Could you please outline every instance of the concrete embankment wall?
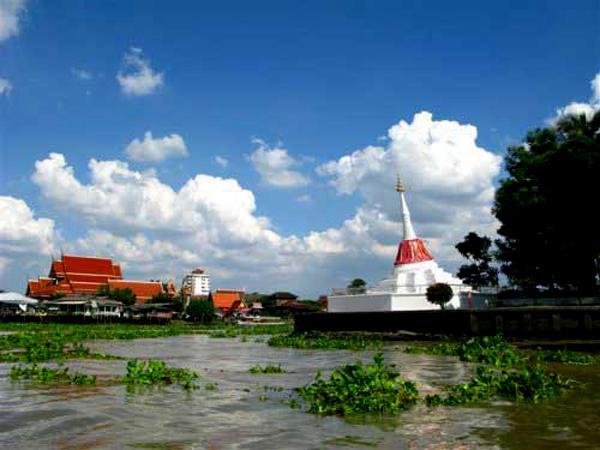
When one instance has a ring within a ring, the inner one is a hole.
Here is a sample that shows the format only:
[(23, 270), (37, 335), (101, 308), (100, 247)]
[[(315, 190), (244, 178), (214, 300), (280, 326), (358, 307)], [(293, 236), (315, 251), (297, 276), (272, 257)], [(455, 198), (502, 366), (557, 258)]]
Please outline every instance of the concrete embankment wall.
[(295, 316), (295, 330), (299, 332), (322, 331), (398, 332), (403, 331), (425, 334), (440, 334), (457, 336), (466, 335), (491, 335), (500, 334), (517, 337), (540, 337), (558, 339), (570, 337), (583, 338), (600, 338), (600, 306), (587, 307), (530, 307), (435, 311), (369, 312), (339, 313), (312, 313)]

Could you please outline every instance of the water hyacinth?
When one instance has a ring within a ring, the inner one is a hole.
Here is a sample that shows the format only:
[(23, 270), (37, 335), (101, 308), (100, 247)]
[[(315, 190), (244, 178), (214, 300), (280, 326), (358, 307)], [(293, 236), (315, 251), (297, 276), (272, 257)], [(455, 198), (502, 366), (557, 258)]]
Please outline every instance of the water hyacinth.
[(268, 342), (268, 346), (281, 347), (286, 347), (302, 349), (332, 349), (355, 350), (373, 350), (380, 349), (383, 345), (383, 341), (376, 339), (370, 339), (363, 336), (332, 336), (316, 334), (300, 333), (294, 333), (287, 335), (280, 335), (271, 337)]
[(432, 346), (414, 347), (408, 347), (405, 351), (408, 353), (424, 353), (436, 355), (453, 356), (458, 356), (461, 361), (482, 363), (491, 365), (495, 367), (511, 367), (526, 361), (527, 358), (509, 343), (501, 336), (486, 336), (482, 337), (474, 337), (463, 339), (455, 343), (451, 342), (443, 342)]
[(127, 361), (127, 373), (122, 380), (126, 385), (168, 385), (177, 384), (187, 390), (195, 389), (199, 386), (194, 382), (200, 377), (197, 373), (191, 370), (183, 368), (176, 368), (167, 366), (165, 362), (161, 360), (153, 360), (139, 361), (135, 359)]
[(385, 364), (382, 354), (377, 354), (374, 358), (374, 364), (365, 364), (358, 362), (344, 366), (340, 369), (333, 371), (328, 380), (324, 380), (319, 371), (313, 383), (298, 389), (299, 396), (309, 404), (308, 412), (323, 415), (338, 415), (342, 416), (367, 413), (394, 414), (409, 408), (417, 402), (418, 396), (418, 391), (415, 383), (401, 378), (400, 374), (393, 366)]
[(555, 373), (546, 371), (545, 366), (535, 365), (517, 370), (500, 370), (484, 366), (478, 366), (474, 377), (468, 383), (452, 385), (445, 388), (446, 395), (433, 395), (425, 397), (425, 402), (430, 406), (455, 406), (479, 402), (495, 398), (520, 401), (537, 402), (554, 398), (561, 394), (565, 390), (575, 387), (576, 383), (571, 380), (564, 380)]
[(68, 368), (54, 368), (39, 366), (35, 363), (29, 366), (16, 365), (11, 368), (10, 375), (11, 380), (15, 381), (20, 380), (30, 380), (42, 384), (62, 384), (85, 385), (96, 385), (96, 376), (75, 372), (71, 373)]
[(272, 365), (269, 364), (264, 366), (257, 365), (253, 366), (249, 369), (249, 373), (254, 374), (285, 374), (287, 371), (280, 365), (282, 364)]

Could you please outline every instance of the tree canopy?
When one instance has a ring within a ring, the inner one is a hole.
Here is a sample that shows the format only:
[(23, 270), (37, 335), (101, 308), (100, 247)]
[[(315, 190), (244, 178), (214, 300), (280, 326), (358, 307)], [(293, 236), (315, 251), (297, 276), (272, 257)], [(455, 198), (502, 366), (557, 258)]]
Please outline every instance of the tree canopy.
[(468, 284), (474, 287), (493, 286), (498, 285), (498, 269), (492, 265), (494, 257), (492, 250), (492, 241), (489, 237), (483, 236), (479, 236), (477, 233), (471, 232), (465, 236), (463, 241), (459, 243), (455, 246), (461, 255), (469, 260), (469, 264), (461, 265), (458, 272), (458, 277)]
[(448, 284), (444, 283), (434, 283), (427, 288), (426, 295), (428, 302), (439, 305), (441, 309), (445, 309), (445, 305), (451, 300), (454, 295), (452, 289)]
[(595, 217), (600, 177), (600, 111), (589, 119), (584, 115), (567, 117), (555, 125), (529, 132), (523, 144), (510, 147), (505, 160), (507, 176), (501, 183), (497, 191), (493, 212), (500, 222), (497, 257), (502, 264), (501, 269), (512, 284), (524, 289), (546, 288), (550, 289), (594, 293), (598, 291), (600, 268), (600, 236), (598, 232), (598, 221)]

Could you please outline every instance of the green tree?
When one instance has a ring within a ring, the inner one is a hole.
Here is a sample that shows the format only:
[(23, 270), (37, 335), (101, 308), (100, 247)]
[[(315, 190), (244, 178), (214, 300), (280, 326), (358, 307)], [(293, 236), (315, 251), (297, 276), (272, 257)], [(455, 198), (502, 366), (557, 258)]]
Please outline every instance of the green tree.
[(195, 299), (191, 300), (186, 310), (189, 320), (196, 322), (208, 323), (213, 321), (215, 316), (214, 313), (215, 313), (213, 303), (209, 300), (201, 300)]
[(554, 126), (529, 132), (523, 144), (509, 148), (505, 161), (507, 176), (501, 183), (497, 191), (493, 212), (501, 224), (498, 232), (502, 238), (496, 241), (502, 271), (513, 285), (525, 289), (545, 288), (568, 291), (575, 290), (581, 293), (598, 293), (600, 269), (600, 239), (595, 218), (596, 200), (600, 175), (600, 111), (589, 119), (584, 116), (569, 116)]
[(116, 288), (109, 291), (108, 297), (113, 300), (121, 301), (124, 305), (129, 306), (136, 304), (136, 296), (130, 288), (126, 288), (120, 289), (121, 288)]
[(349, 291), (355, 293), (364, 293), (366, 289), (366, 285), (367, 285), (366, 281), (360, 278), (355, 278), (349, 283), (348, 288)]
[(445, 309), (445, 305), (451, 300), (454, 295), (452, 289), (448, 284), (444, 283), (434, 283), (427, 288), (426, 295), (428, 302), (435, 304), (440, 306), (442, 310)]
[(492, 265), (494, 256), (491, 250), (492, 245), (492, 241), (489, 237), (483, 236), (479, 236), (477, 233), (471, 232), (465, 236), (463, 241), (455, 245), (455, 247), (463, 257), (467, 258), (470, 262), (469, 264), (461, 265), (457, 274), (465, 283), (474, 287), (493, 286), (498, 286), (498, 269)]
[(152, 297), (148, 302), (149, 303), (171, 303), (173, 302), (173, 298), (165, 292), (162, 292)]

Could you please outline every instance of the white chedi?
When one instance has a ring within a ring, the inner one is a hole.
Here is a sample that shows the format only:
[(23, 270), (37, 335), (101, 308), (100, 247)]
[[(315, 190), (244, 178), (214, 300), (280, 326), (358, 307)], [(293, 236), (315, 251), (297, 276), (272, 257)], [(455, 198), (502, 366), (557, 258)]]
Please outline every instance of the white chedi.
[(463, 284), (461, 280), (446, 271), (437, 264), (422, 240), (418, 238), (413, 227), (402, 184), (399, 179), (396, 188), (400, 198), (403, 226), (403, 238), (400, 243), (391, 275), (376, 284), (365, 293), (356, 295), (333, 295), (329, 297), (328, 308), (329, 312), (391, 311), (439, 309), (439, 306), (429, 303), (426, 298), (426, 289), (434, 283), (445, 283), (451, 286), (454, 294), (447, 307), (452, 308), (459, 308), (461, 304), (461, 297), (466, 297), (471, 288)]

